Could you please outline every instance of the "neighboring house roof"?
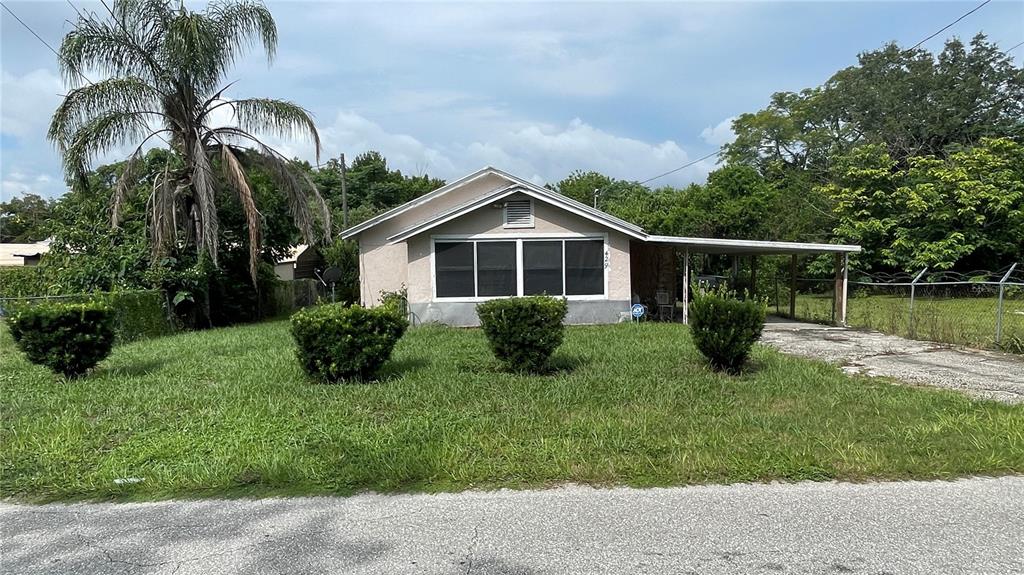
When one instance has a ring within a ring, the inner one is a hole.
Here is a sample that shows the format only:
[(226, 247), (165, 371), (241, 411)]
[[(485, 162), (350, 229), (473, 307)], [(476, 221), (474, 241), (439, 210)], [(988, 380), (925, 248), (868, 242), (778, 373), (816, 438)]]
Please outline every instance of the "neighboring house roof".
[(0, 266), (24, 266), (26, 257), (36, 257), (49, 251), (50, 240), (33, 243), (0, 243)]
[(785, 254), (796, 253), (846, 253), (862, 251), (860, 246), (852, 245), (681, 237), (648, 234), (640, 227), (551, 190), (534, 184), (493, 167), (486, 167), (342, 232), (341, 237), (345, 239), (353, 238), (362, 232), (425, 204), (457, 188), (488, 175), (496, 175), (508, 181), (509, 185), (489, 191), (468, 202), (438, 212), (425, 219), (403, 229), (387, 238), (388, 243), (397, 243), (511, 195), (521, 193), (551, 204), (641, 241), (690, 247), (701, 253)]
[(290, 249), (289, 255), (275, 262), (275, 265), (280, 264), (291, 263), (295, 263), (301, 254), (310, 247), (304, 244), (300, 244)]

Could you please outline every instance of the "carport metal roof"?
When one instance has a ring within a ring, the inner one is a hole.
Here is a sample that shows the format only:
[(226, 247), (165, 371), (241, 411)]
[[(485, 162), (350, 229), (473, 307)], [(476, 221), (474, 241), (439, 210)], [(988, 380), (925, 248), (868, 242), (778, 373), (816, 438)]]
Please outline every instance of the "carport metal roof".
[(855, 253), (861, 251), (861, 247), (857, 245), (767, 241), (726, 239), (648, 235), (645, 241), (649, 243), (666, 244), (686, 248), (693, 253), (752, 255), (793, 254), (841, 253)]

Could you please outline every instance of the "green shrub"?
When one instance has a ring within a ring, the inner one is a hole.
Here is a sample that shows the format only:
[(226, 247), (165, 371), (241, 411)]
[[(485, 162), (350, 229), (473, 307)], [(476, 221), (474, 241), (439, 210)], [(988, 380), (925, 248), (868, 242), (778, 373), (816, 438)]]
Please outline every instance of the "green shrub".
[(84, 303), (46, 303), (20, 308), (6, 318), (12, 335), (18, 346), (32, 363), (43, 365), (68, 377), (81, 375), (104, 359), (110, 354), (115, 338), (113, 311), (107, 305), (97, 302)]
[(723, 289), (695, 293), (689, 307), (689, 320), (692, 336), (696, 346), (715, 369), (722, 370), (733, 373), (738, 372), (747, 359), (754, 343), (760, 338), (766, 316), (766, 307), (763, 302), (750, 300), (743, 301), (736, 299), (735, 295)]
[(563, 299), (546, 296), (529, 296), (488, 301), (478, 305), (476, 309), (484, 332), (496, 357), (509, 369), (515, 371), (539, 372), (546, 368), (550, 356), (563, 341), (564, 329), (563, 321), (567, 313), (567, 302)]
[(346, 380), (372, 378), (389, 358), (397, 342), (404, 333), (408, 325), (407, 321), (389, 308), (368, 309), (358, 306), (345, 307), (341, 304), (330, 304), (303, 309), (291, 316), (291, 332), (297, 344), (297, 354), (302, 367), (309, 375), (331, 382)]
[(56, 296), (51, 299), (35, 298), (17, 298), (0, 301), (0, 307), (3, 313), (14, 313), (20, 309), (24, 309), (47, 303), (83, 303), (98, 302), (104, 304), (113, 311), (116, 342), (121, 343), (171, 334), (176, 330), (176, 326), (166, 308), (164, 294), (157, 290), (102, 292)]

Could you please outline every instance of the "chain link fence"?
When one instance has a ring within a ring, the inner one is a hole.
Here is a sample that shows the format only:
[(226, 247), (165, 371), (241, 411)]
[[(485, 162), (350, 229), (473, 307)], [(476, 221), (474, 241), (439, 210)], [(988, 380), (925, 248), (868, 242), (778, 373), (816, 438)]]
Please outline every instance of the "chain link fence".
[[(850, 271), (848, 287), (847, 324), (852, 327), (869, 329), (909, 338), (1019, 353), (1024, 353), (1024, 264), (1015, 264), (998, 271), (980, 271), (967, 273), (918, 271), (914, 273), (872, 275)], [(823, 323), (835, 322), (835, 279), (798, 278), (796, 282), (795, 319)], [(789, 278), (781, 277), (776, 279), (775, 297), (769, 294), (769, 301), (777, 315), (789, 316)]]

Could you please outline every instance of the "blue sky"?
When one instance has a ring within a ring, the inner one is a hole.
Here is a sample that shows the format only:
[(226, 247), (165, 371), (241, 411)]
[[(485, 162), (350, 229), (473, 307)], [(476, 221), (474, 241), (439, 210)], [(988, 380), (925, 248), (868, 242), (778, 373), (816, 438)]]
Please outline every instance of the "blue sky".
[[(908, 47), (957, 18), (980, 2), (473, 3), (413, 3), (269, 2), (281, 35), (277, 59), (270, 68), (256, 52), (232, 72), (231, 97), (266, 96), (293, 100), (314, 113), (324, 144), (324, 158), (379, 149), (395, 168), (451, 179), (489, 164), (538, 182), (557, 181), (575, 169), (594, 169), (616, 177), (643, 180), (714, 151), (730, 135), (729, 118), (764, 106), (773, 92), (817, 86), (837, 70), (855, 63), (857, 54), (894, 40)], [(65, 190), (58, 156), (44, 137), (48, 120), (63, 91), (55, 56), (4, 11), (0, 23), (0, 198), (28, 192), (54, 197)], [(967, 40), (980, 30), (1006, 48), (1024, 40), (1024, 1), (993, 1), (924, 46), (935, 50), (952, 34)], [(6, 2), (35, 31), (56, 48), (75, 13), (66, 2)], [(714, 166), (713, 158), (658, 181), (667, 185), (701, 181)], [(311, 146), (303, 142), (276, 141), (283, 152), (313, 161)], [(104, 160), (122, 160), (127, 150), (114, 150)], [(1018, 63), (1024, 60), (1024, 47), (1014, 51)], [(100, 4), (75, 4), (81, 8), (101, 9)]]

